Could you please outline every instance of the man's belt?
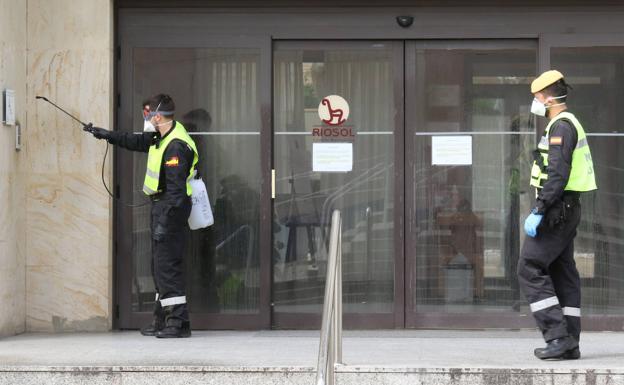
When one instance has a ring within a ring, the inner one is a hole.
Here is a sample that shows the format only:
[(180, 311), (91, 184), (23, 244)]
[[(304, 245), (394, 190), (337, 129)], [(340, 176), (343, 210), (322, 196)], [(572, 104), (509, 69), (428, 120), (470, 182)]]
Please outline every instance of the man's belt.
[(576, 205), (580, 203), (580, 193), (575, 191), (565, 191), (562, 197), (562, 201), (566, 204), (572, 206)]

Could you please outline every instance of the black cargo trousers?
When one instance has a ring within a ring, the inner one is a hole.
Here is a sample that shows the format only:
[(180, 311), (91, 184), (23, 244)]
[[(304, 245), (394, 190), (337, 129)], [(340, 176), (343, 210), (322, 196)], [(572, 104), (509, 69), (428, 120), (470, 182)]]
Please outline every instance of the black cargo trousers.
[(155, 318), (164, 323), (164, 326), (173, 326), (180, 327), (189, 325), (189, 312), (185, 294), (186, 290), (184, 260), (187, 244), (187, 239), (190, 231), (187, 223), (192, 207), (191, 197), (182, 206), (172, 211), (165, 196), (157, 197), (153, 198), (151, 214), (152, 250), (152, 273), (156, 289), (156, 299), (154, 311)]
[(579, 340), (581, 331), (580, 310), (581, 295), (580, 286), (580, 277), (574, 259), (574, 239), (576, 235), (576, 230), (581, 218), (581, 207), (577, 196), (568, 200), (564, 195), (564, 200), (556, 203), (546, 212), (535, 238), (526, 236), (518, 264), (518, 278), (520, 287), (530, 304), (530, 308), (546, 342), (567, 336), (572, 336)]

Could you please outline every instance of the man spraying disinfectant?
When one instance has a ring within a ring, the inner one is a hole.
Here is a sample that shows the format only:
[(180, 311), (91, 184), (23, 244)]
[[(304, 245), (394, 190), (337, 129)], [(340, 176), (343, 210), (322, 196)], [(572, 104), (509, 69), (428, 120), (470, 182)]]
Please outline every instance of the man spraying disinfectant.
[(147, 100), (144, 104), (144, 133), (140, 135), (124, 132), (106, 130), (98, 127), (90, 127), (87, 131), (91, 132), (96, 139), (105, 139), (110, 143), (132, 151), (149, 152), (143, 190), (152, 201), (151, 220), (152, 244), (152, 271), (156, 289), (156, 299), (152, 323), (140, 331), (143, 335), (161, 338), (182, 337), (189, 337), (191, 332), (188, 307), (185, 292), (185, 279), (183, 266), (188, 228), (187, 223), (192, 207), (191, 195), (192, 191), (191, 183), (198, 160), (198, 153), (194, 142), (181, 123), (174, 120), (175, 104), (169, 95), (159, 94)]
[(174, 120), (175, 104), (169, 95), (159, 94), (145, 101), (143, 105), (144, 131), (140, 136), (129, 132), (111, 131), (84, 123), (44, 97), (36, 97), (50, 103), (83, 125), (83, 129), (98, 139), (105, 139), (110, 143), (129, 150), (148, 153), (148, 163), (142, 191), (152, 200), (151, 221), (152, 243), (152, 272), (156, 289), (156, 297), (152, 323), (141, 330), (142, 335), (164, 338), (189, 337), (191, 332), (188, 307), (185, 292), (185, 279), (183, 265), (188, 227), (195, 229), (211, 225), (213, 221), (205, 186), (200, 179), (196, 179), (199, 156), (194, 142), (182, 124)]

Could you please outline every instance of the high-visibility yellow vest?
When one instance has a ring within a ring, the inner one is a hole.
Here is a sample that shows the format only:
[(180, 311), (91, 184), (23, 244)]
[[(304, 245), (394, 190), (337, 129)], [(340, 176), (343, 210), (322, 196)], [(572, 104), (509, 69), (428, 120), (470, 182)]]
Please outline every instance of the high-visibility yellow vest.
[(173, 129), (163, 140), (149, 147), (146, 173), (144, 181), (143, 191), (147, 195), (154, 195), (161, 192), (159, 188), (160, 173), (164, 154), (169, 144), (176, 139), (185, 142), (193, 151), (193, 162), (189, 172), (186, 183), (187, 191), (187, 195), (192, 196), (192, 188), (189, 182), (193, 176), (195, 171), (195, 167), (198, 162), (198, 152), (195, 144), (192, 138), (191, 138), (182, 124), (176, 121)]
[(530, 185), (535, 187), (541, 189), (548, 178), (547, 168), (548, 164), (548, 155), (550, 139), (549, 132), (554, 123), (562, 119), (570, 121), (575, 128), (577, 133), (577, 144), (572, 156), (571, 172), (565, 190), (570, 191), (585, 192), (597, 189), (592, 158), (585, 131), (580, 123), (572, 113), (566, 112), (561, 112), (555, 118), (550, 121), (538, 146), (538, 150), (543, 164), (541, 165), (534, 161), (531, 172), (531, 178)]

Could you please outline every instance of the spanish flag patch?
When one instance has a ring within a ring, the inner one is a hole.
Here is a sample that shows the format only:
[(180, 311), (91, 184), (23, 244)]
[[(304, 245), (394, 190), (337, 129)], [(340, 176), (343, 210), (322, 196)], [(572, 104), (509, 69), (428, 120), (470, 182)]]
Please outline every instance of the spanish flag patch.
[(549, 144), (552, 145), (562, 145), (563, 139), (561, 136), (552, 136), (554, 137), (550, 137)]
[(172, 157), (168, 160), (165, 162), (165, 166), (170, 167), (177, 167), (179, 164), (179, 159), (177, 156), (173, 156), (175, 157)]

